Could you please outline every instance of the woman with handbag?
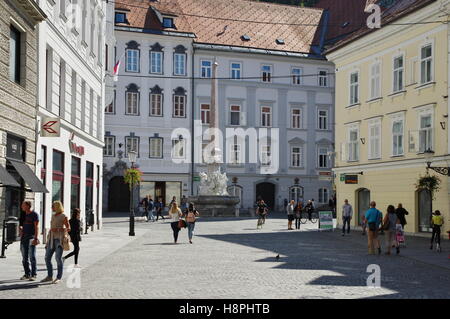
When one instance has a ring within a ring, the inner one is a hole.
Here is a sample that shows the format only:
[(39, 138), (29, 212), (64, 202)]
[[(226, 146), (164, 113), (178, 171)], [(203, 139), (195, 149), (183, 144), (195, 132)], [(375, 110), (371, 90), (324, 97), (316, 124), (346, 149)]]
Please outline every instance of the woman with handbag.
[(401, 224), (399, 219), (396, 213), (395, 207), (393, 205), (389, 205), (387, 208), (387, 213), (384, 218), (383, 221), (383, 230), (385, 230), (385, 235), (387, 251), (385, 254), (390, 256), (391, 252), (391, 247), (394, 246), (396, 247), (396, 253), (398, 254), (400, 253), (399, 244), (397, 240), (396, 239), (396, 226), (397, 224)]
[(80, 240), (81, 242), (80, 223), (80, 210), (79, 208), (75, 208), (72, 213), (71, 218), (69, 221), (70, 227), (70, 231), (69, 233), (71, 241), (74, 247), (73, 251), (64, 257), (64, 261), (73, 256), (74, 256), (75, 266), (77, 268), (79, 268), (78, 262), (79, 250), (80, 250), (79, 245)]
[(173, 231), (174, 242), (176, 245), (178, 237), (178, 234), (181, 228), (180, 226), (182, 226), (180, 222), (181, 220), (182, 215), (183, 215), (180, 208), (178, 208), (178, 206), (176, 202), (174, 202), (171, 206), (171, 207), (169, 211), (169, 215), (171, 219), (171, 227)]
[(188, 230), (188, 233), (189, 243), (192, 244), (193, 231), (194, 231), (196, 219), (199, 215), (198, 211), (195, 209), (193, 203), (189, 203), (189, 207), (188, 208), (185, 212), (185, 217)]
[[(64, 213), (64, 209), (62, 204), (59, 200), (52, 203), (52, 210), (54, 213), (51, 219), (50, 225), (51, 225), (47, 239), (45, 260), (48, 274), (46, 278), (40, 282), (51, 282), (55, 284), (60, 283), (63, 273), (63, 258), (62, 260), (63, 250), (70, 250), (69, 241), (69, 237), (68, 233), (71, 231), (68, 219)], [(55, 280), (53, 280), (53, 270), (52, 259), (54, 253), (57, 264), (57, 276)]]

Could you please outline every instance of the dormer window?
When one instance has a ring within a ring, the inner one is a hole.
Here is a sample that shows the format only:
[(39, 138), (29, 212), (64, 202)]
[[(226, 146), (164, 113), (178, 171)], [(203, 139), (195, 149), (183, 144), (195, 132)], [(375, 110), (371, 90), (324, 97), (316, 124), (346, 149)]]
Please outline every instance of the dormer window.
[(116, 12), (115, 15), (115, 23), (126, 23), (127, 19), (126, 18), (126, 13), (122, 12)]
[(163, 21), (162, 24), (164, 28), (174, 28), (173, 18), (165, 17), (163, 17)]

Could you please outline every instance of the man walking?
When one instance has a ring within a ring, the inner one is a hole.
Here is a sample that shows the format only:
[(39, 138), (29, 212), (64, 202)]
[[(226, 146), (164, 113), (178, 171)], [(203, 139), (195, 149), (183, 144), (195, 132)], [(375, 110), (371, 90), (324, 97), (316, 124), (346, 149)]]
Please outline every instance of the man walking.
[(156, 221), (158, 221), (160, 215), (163, 220), (164, 220), (164, 216), (162, 214), (162, 210), (163, 212), (164, 205), (162, 201), (162, 197), (159, 197), (159, 199), (157, 203), (155, 205), (157, 217), (156, 215)]
[(378, 254), (381, 254), (381, 249), (380, 242), (378, 238), (378, 230), (382, 221), (382, 214), (376, 207), (376, 203), (377, 202), (373, 201), (370, 203), (370, 207), (367, 211), (365, 215), (365, 219), (367, 222), (369, 230), (368, 233), (368, 244), (369, 254), (375, 254), (374, 246), (376, 241), (376, 243)]
[(287, 209), (288, 225), (288, 230), (293, 230), (292, 225), (293, 219), (294, 221), (295, 205), (294, 207), (295, 201), (293, 200), (291, 200), (289, 204), (287, 206), (286, 211)]
[(400, 221), (401, 226), (402, 224), (402, 226), (403, 231), (406, 224), (407, 224), (405, 216), (409, 214), (409, 213), (404, 207), (403, 209), (402, 203), (399, 203), (397, 208), (395, 212), (397, 216)]
[[(21, 208), (25, 213), (22, 225), (20, 227), (20, 232), (21, 240), (20, 245), (22, 256), (22, 261), (25, 274), (19, 279), (24, 280), (35, 281), (37, 276), (36, 257), (36, 246), (38, 243), (38, 230), (39, 216), (36, 212), (31, 210), (32, 205), (30, 201), (24, 201), (21, 206)], [(31, 264), (31, 271), (30, 268), (30, 262)]]
[(345, 228), (347, 224), (347, 234), (351, 233), (350, 232), (350, 222), (352, 218), (353, 214), (353, 210), (351, 205), (349, 204), (347, 199), (345, 199), (344, 204), (342, 208), (342, 215), (343, 225), (342, 232), (342, 236), (345, 236)]
[(147, 222), (151, 219), (154, 223), (155, 219), (154, 214), (153, 215), (154, 206), (155, 206), (153, 201), (151, 195), (149, 195), (147, 196), (148, 200), (148, 204), (147, 211), (148, 211), (147, 216)]

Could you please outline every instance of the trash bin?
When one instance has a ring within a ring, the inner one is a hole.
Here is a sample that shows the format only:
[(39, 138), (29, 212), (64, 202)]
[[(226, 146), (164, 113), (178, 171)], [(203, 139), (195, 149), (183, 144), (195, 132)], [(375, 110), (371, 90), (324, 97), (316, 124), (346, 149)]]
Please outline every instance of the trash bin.
[(6, 236), (5, 240), (8, 244), (12, 243), (16, 241), (20, 241), (19, 230), (19, 221), (17, 217), (13, 216), (9, 217), (8, 217), (5, 223), (6, 225)]

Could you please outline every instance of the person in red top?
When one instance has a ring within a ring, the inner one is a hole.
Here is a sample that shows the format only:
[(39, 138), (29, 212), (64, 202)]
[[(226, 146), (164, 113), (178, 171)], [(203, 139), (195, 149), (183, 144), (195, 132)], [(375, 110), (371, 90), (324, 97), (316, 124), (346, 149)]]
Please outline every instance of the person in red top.
[[(24, 280), (28, 280), (32, 281), (36, 280), (37, 273), (36, 260), (36, 246), (38, 243), (38, 230), (39, 216), (36, 212), (31, 210), (32, 205), (30, 201), (24, 201), (21, 206), (21, 208), (24, 212), (23, 220), (20, 227), (20, 233), (21, 241), (20, 245), (22, 256), (22, 262), (25, 274), (19, 279)], [(31, 264), (31, 271), (30, 268), (30, 262)]]

